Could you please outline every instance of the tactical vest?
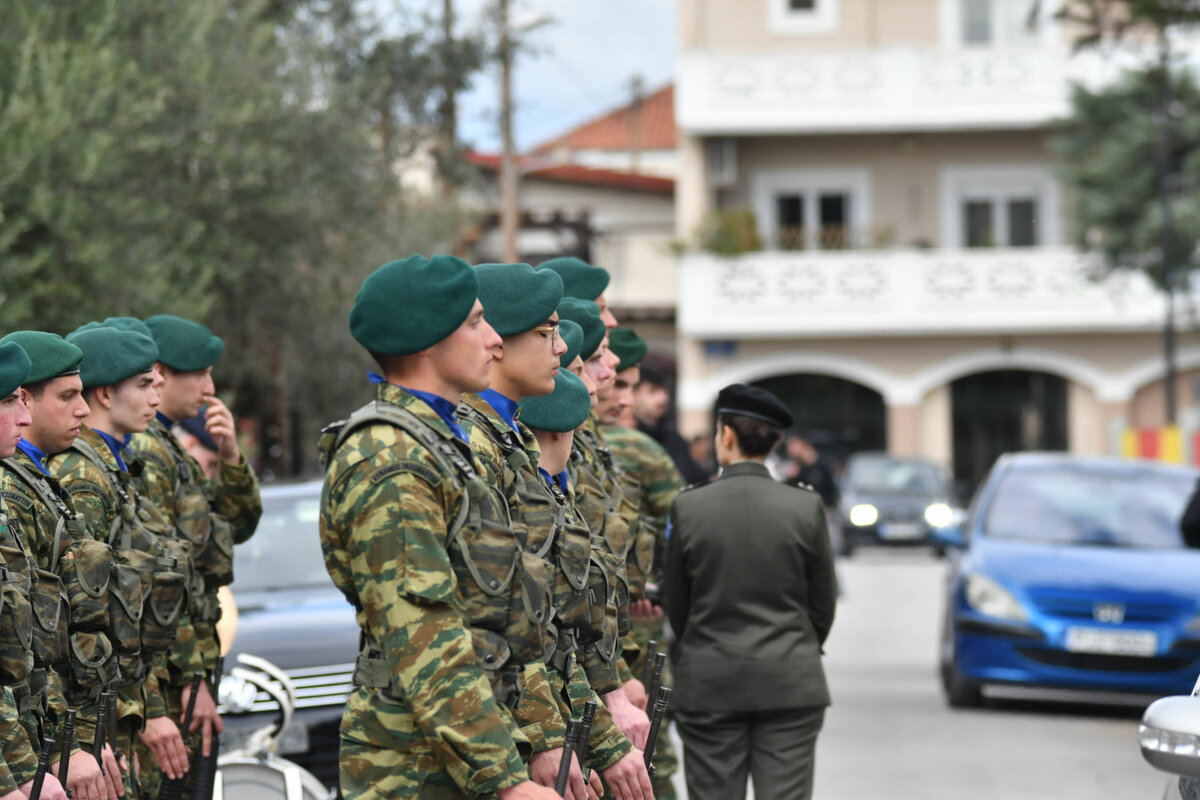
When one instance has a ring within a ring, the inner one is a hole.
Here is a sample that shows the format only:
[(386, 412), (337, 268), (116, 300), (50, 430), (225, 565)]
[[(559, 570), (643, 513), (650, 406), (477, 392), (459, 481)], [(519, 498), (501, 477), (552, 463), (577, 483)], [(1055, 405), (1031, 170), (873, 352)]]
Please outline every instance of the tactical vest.
[(102, 470), (108, 484), (109, 495), (117, 510), (106, 536), (111, 549), (113, 568), (110, 576), (108, 637), (114, 649), (123, 683), (136, 683), (144, 678), (155, 654), (169, 649), (174, 642), (178, 621), (187, 601), (187, 577), (180, 569), (187, 570), (190, 557), (190, 544), (152, 531), (146, 525), (152, 519), (148, 511), (139, 508), (119, 475), (109, 468), (92, 446), (78, 438), (71, 447)]
[(572, 480), (576, 488), (577, 505), (593, 533), (599, 531), (606, 552), (605, 565), (614, 584), (619, 635), (623, 636), (630, 631), (629, 605), (631, 597), (629, 579), (626, 566), (632, 544), (628, 521), (631, 517), (629, 509), (622, 507), (625, 502), (618, 478), (617, 469), (609, 451), (601, 447), (592, 435), (585, 431), (577, 431), (571, 458)]
[(152, 425), (148, 432), (171, 452), (179, 476), (173, 500), (175, 512), (173, 523), (184, 540), (190, 543), (194, 570), (189, 585), (192, 619), (215, 623), (220, 616), (220, 608), (216, 598), (216, 589), (233, 582), (234, 542), (232, 527), (227, 519), (214, 511), (197, 465), (188, 455), (174, 435)]
[[(520, 700), (519, 671), (525, 664), (546, 658), (550, 643), (546, 627), (552, 612), (550, 593), (551, 581), (545, 560), (523, 548), (509, 516), (506, 501), (482, 479), (461, 451), (413, 413), (392, 403), (373, 401), (354, 413), (348, 420), (324, 428), (320, 446), (327, 469), (335, 452), (355, 430), (374, 424), (387, 424), (403, 431), (421, 444), (460, 493), (463, 500), (447, 531), (446, 546), (456, 577), (477, 658), (491, 680), (498, 700), (513, 707)], [(374, 638), (364, 629), (364, 651), (357, 664), (354, 680), (360, 685), (392, 691), (390, 671)], [(395, 472), (404, 469), (396, 463)]]
[[(646, 583), (653, 580), (654, 557), (657, 540), (657, 525), (654, 519), (643, 513), (639, 502), (632, 518), (628, 520), (631, 545), (626, 557), (626, 566), (631, 598), (640, 599), (644, 597)], [(622, 496), (630, 501), (629, 506), (634, 505), (632, 499), (640, 499), (644, 490), (640, 480), (628, 471), (622, 469), (619, 477), (622, 487)]]
[(95, 698), (104, 687), (117, 681), (118, 675), (111, 644), (106, 634), (110, 625), (109, 592), (110, 576), (113, 569), (111, 546), (92, 538), (82, 517), (72, 509), (42, 473), (30, 470), (13, 457), (0, 462), (26, 486), (56, 521), (50, 552), (50, 571), (60, 580), (66, 607), (66, 617), (60, 615), (58, 626), (67, 636), (63, 639), (67, 698), (73, 702)]
[[(29, 568), (19, 560), (23, 555), (19, 549), (5, 546), (3, 556), (0, 560), (0, 684), (17, 687), (25, 686), (29, 680), (34, 667), (32, 647), (33, 633), (33, 609), (30, 595), (32, 584), (30, 573), (19, 570)], [(10, 534), (8, 514), (0, 507), (0, 532), (6, 542), (16, 538)], [(9, 558), (14, 556), (14, 549), (18, 560), (16, 566), (9, 566)]]

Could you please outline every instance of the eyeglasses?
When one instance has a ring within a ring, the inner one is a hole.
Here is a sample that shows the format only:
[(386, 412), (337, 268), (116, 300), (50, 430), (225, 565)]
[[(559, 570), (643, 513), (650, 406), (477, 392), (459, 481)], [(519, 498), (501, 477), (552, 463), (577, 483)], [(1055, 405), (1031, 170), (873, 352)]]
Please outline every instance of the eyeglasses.
[(559, 325), (557, 323), (538, 326), (531, 329), (533, 331), (546, 333), (550, 333), (550, 341), (552, 349), (557, 345), (559, 334)]

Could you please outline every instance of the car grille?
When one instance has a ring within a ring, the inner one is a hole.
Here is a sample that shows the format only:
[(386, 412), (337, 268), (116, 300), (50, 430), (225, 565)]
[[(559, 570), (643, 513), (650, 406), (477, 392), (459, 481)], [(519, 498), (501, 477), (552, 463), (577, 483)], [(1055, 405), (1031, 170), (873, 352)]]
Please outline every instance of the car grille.
[(1114, 672), (1133, 672), (1140, 673), (1173, 672), (1187, 667), (1194, 662), (1195, 657), (1159, 657), (1155, 658), (1070, 652), (1029, 647), (1018, 647), (1017, 651), (1023, 656), (1041, 664), (1075, 669)]
[[(301, 709), (344, 705), (353, 690), (352, 677), (354, 669), (354, 663), (346, 663), (319, 667), (299, 668), (285, 671), (295, 690), (295, 709)], [(275, 701), (264, 690), (258, 690), (252, 704), (246, 713), (254, 713), (273, 710), (277, 708)]]
[[(1033, 604), (1042, 612), (1050, 616), (1067, 619), (1093, 620), (1095, 604), (1107, 601), (1092, 597), (1071, 596), (1046, 593), (1034, 593), (1031, 597)], [(1126, 602), (1115, 601), (1115, 604), (1124, 606), (1124, 622), (1146, 623), (1170, 621), (1178, 618), (1182, 611), (1178, 605), (1167, 602), (1140, 601)]]

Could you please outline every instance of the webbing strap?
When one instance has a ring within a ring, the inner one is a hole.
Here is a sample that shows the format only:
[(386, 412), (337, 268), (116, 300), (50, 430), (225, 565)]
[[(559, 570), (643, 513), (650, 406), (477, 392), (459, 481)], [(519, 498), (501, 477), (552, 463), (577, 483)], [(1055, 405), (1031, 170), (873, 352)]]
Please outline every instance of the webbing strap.
[(66, 504), (60, 495), (55, 492), (44, 475), (35, 475), (14, 458), (8, 458), (0, 461), (6, 467), (11, 470), (35, 493), (45, 506), (55, 512), (56, 524), (51, 554), (50, 571), (57, 572), (62, 533), (66, 526), (66, 521), (74, 519), (77, 515)]

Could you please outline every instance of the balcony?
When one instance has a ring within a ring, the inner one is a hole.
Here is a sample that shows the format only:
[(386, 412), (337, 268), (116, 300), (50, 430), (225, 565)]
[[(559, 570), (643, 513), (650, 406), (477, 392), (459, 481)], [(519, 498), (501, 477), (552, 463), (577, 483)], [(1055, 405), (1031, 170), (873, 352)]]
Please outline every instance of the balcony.
[(680, 263), (679, 327), (686, 335), (699, 339), (774, 338), (1126, 331), (1152, 331), (1163, 325), (1166, 301), (1143, 276), (1121, 274), (1096, 282), (1089, 278), (1091, 261), (1069, 248), (971, 250), (799, 252), (762, 252), (728, 259), (704, 254), (687, 254)]
[(691, 51), (680, 56), (676, 97), (676, 116), (683, 131), (695, 135), (740, 135), (792, 133), (866, 132), (1039, 127), (1067, 113), (1071, 82), (1098, 85), (1116, 74), (1117, 64), (1094, 55), (1072, 56), (1065, 45), (993, 49), (945, 49), (909, 47), (862, 51), (730, 53)]

